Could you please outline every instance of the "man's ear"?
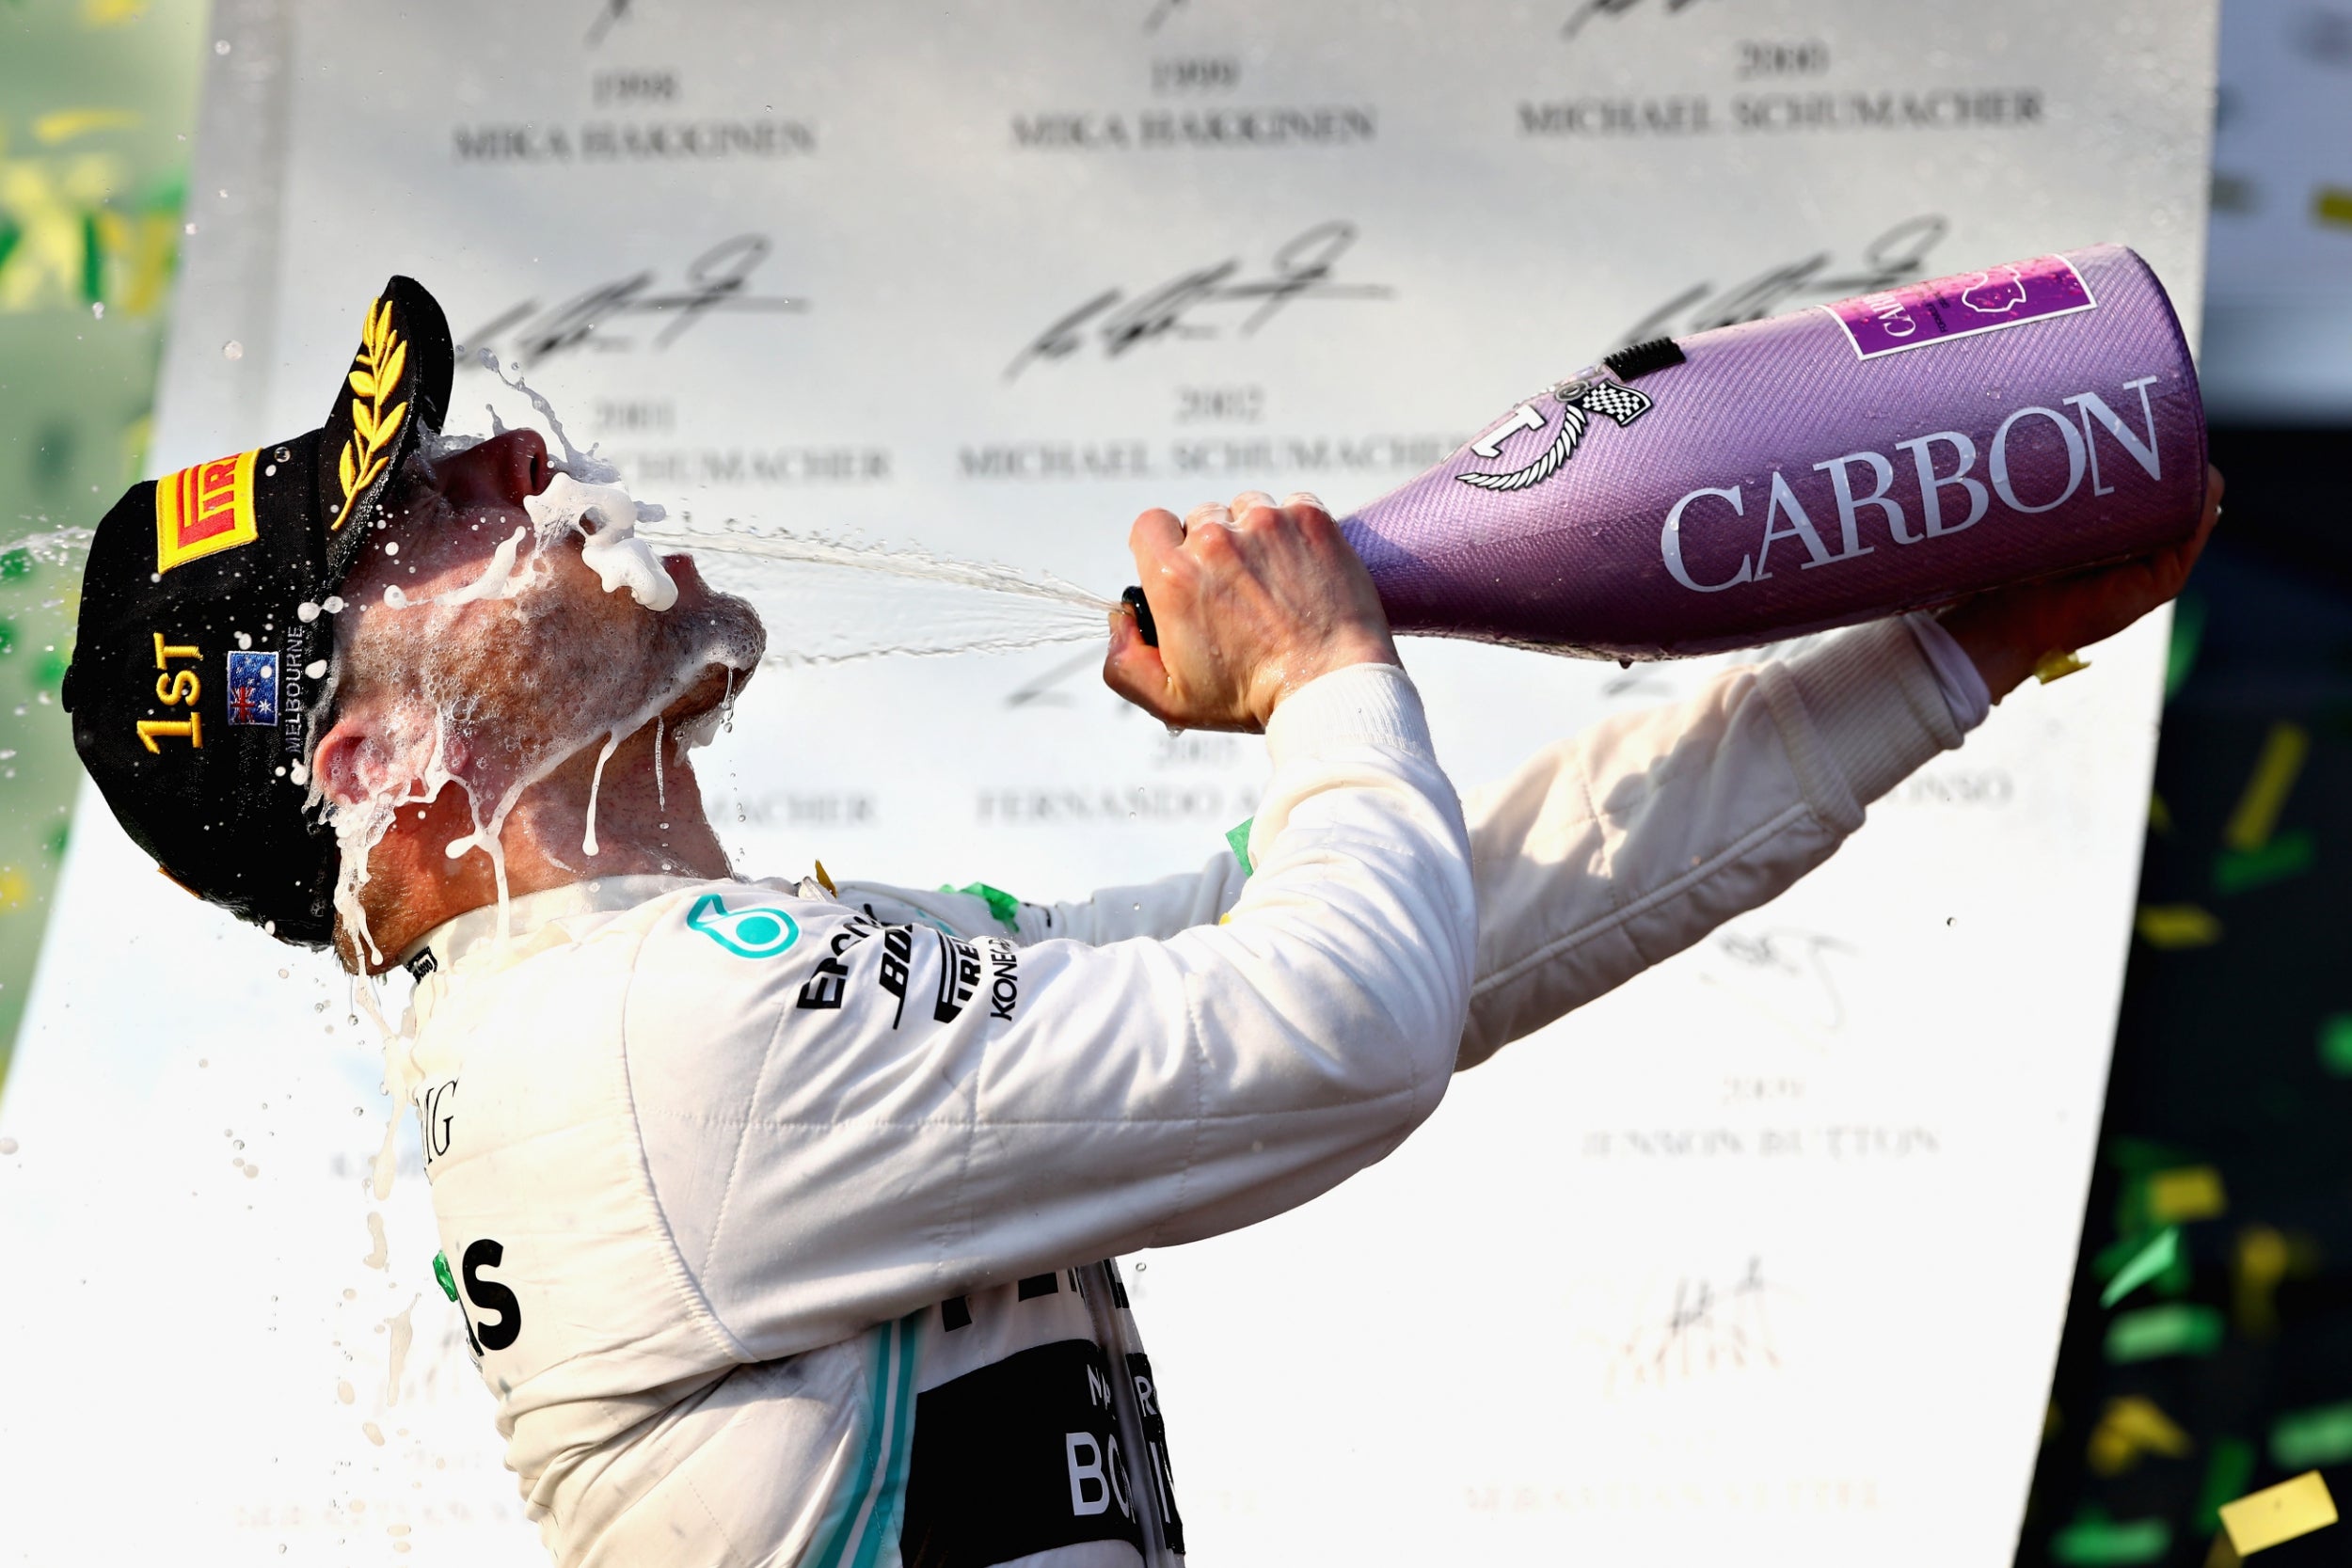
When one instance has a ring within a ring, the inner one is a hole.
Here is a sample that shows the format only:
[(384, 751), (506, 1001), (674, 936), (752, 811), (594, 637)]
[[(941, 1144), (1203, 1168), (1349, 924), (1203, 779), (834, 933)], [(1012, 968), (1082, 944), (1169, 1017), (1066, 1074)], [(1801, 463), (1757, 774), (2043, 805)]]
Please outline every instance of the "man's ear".
[(313, 750), (312, 775), (318, 789), (337, 805), (358, 805), (376, 795), (390, 784), (392, 756), (363, 717), (343, 713)]
[(473, 761), (470, 746), (462, 736), (451, 735), (444, 726), (425, 722), (410, 710), (396, 708), (390, 712), (366, 705), (339, 706), (336, 721), (313, 751), (312, 774), (322, 793), (338, 805), (355, 805), (390, 794), (405, 799), (435, 769), (462, 777)]

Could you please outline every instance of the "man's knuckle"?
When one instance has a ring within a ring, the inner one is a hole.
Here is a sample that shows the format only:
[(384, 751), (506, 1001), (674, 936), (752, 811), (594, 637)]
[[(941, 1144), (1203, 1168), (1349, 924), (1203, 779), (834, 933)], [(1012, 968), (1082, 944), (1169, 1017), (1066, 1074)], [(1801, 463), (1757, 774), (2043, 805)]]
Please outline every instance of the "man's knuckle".
[(1188, 538), (1196, 558), (1205, 562), (1221, 562), (1231, 561), (1237, 552), (1237, 544), (1232, 527), (1223, 524), (1204, 524), (1192, 531)]

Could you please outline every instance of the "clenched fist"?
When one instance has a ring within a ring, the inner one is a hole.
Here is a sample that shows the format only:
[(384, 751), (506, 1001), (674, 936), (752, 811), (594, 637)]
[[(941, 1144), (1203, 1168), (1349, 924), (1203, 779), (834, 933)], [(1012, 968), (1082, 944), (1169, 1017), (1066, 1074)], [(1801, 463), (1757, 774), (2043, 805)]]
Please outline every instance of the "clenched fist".
[(1226, 506), (1199, 507), (1182, 523), (1168, 510), (1149, 510), (1136, 520), (1129, 537), (1142, 589), (1156, 624), (1158, 646), (1145, 644), (1130, 610), (1114, 610), (1104, 679), (1111, 689), (1169, 725), (1181, 728), (1261, 731), (1284, 697), (1323, 673), (1361, 662), (1400, 663), (1374, 583), (1327, 511), (1312, 496), (1295, 494), (1279, 505), (1262, 492), (1245, 492)]

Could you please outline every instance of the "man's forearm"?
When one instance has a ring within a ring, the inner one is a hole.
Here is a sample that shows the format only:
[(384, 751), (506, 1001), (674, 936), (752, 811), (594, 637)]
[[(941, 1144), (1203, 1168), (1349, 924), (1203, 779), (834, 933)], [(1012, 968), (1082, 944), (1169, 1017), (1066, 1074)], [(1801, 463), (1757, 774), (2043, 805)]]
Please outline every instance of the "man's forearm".
[(1845, 632), (1786, 661), (1727, 672), (1688, 703), (1615, 718), (1538, 753), (1511, 777), (1465, 797), (1482, 923), (1472, 1002), (1458, 1065), (1467, 1068), (1696, 942), (1725, 921), (1766, 903), (1826, 859), (1862, 821), (1864, 807), (1931, 756), (1959, 743), (1962, 733), (1912, 632), (1899, 621)]

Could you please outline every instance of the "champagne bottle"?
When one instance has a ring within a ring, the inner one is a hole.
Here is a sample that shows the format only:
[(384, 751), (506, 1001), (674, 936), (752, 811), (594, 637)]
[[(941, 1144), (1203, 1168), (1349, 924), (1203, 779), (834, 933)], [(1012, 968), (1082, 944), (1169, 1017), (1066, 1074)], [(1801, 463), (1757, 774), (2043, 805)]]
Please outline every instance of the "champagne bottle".
[(2158, 279), (2129, 248), (2103, 245), (1902, 286), (1777, 317), (1633, 346), (1514, 405), (1444, 462), (1342, 520), (1398, 632), (1467, 638), (1570, 654), (1643, 659), (1711, 653), (1897, 614), (1987, 589), (2146, 553), (2193, 533), (2205, 490), (2206, 437), (2196, 375), (2177, 320)]

